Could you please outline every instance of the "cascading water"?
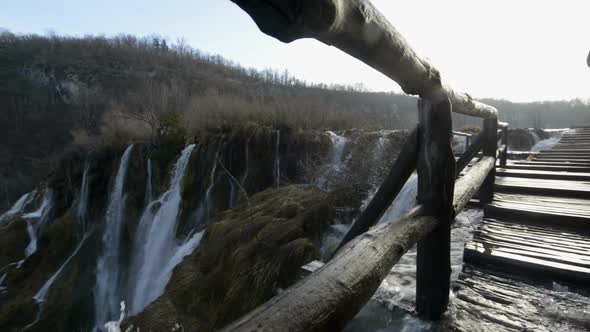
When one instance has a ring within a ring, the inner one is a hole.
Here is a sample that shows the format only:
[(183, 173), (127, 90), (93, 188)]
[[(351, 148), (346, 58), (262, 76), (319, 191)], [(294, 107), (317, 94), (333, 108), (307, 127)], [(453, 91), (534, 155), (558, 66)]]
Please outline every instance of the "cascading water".
[(133, 314), (140, 311), (148, 304), (162, 294), (173, 269), (186, 255), (191, 253), (200, 241), (200, 233), (195, 234), (191, 239), (179, 246), (177, 245), (176, 232), (181, 195), (182, 183), (190, 157), (195, 145), (186, 146), (175, 166), (169, 188), (159, 199), (151, 203), (146, 209), (138, 227), (135, 242), (136, 251), (132, 259), (133, 270), (131, 277), (135, 284), (130, 290), (130, 309)]
[(275, 153), (274, 160), (274, 167), (273, 171), (274, 177), (274, 181), (275, 187), (279, 187), (280, 185), (280, 175), (281, 177), (280, 170), (280, 130), (276, 130), (275, 132), (274, 130), (275, 136), (275, 148), (274, 155)]
[(417, 182), (418, 178), (416, 173), (413, 173), (408, 179), (390, 206), (383, 215), (378, 223), (394, 221), (407, 212), (416, 205), (417, 189)]
[(541, 139), (540, 138), (534, 131), (529, 130), (530, 133), (533, 139), (532, 146), (536, 145)]
[[(55, 281), (60, 275), (62, 271), (77, 254), (81, 248), (88, 238), (91, 232), (88, 232), (79, 242), (79, 243), (72, 253), (64, 262), (58, 270), (50, 277), (36, 294), (33, 298), (36, 302), (40, 305), (44, 302), (47, 296), (49, 290)], [(40, 306), (39, 311), (41, 311), (41, 306)]]
[(146, 207), (153, 199), (152, 176), (152, 164), (151, 159), (148, 158), (147, 163), (147, 171), (146, 186), (145, 201)]
[(87, 226), (87, 220), (86, 222), (89, 190), (89, 181), (88, 176), (90, 165), (88, 159), (85, 164), (80, 192), (76, 214), (80, 225), (81, 234), (85, 234)]
[(535, 144), (534, 145), (531, 149), (531, 151), (536, 152), (543, 150), (546, 150), (550, 149), (559, 142), (563, 133), (564, 132), (558, 131), (550, 131), (551, 137), (547, 138), (548, 139), (539, 140), (537, 139)]
[(344, 167), (342, 158), (346, 145), (350, 140), (344, 136), (339, 135), (332, 131), (327, 131), (332, 144), (332, 149), (330, 153), (330, 157), (325, 169), (321, 174), (316, 181), (316, 185), (322, 189), (327, 190), (331, 179), (336, 176), (342, 172)]
[(110, 196), (105, 219), (105, 230), (103, 236), (103, 253), (99, 258), (97, 264), (95, 294), (95, 313), (97, 329), (102, 330), (103, 324), (113, 318), (118, 312), (117, 306), (120, 299), (120, 286), (121, 282), (120, 259), (121, 232), (123, 224), (125, 205), (124, 186), (127, 174), (127, 170), (133, 145), (129, 145), (123, 154), (121, 159), (113, 188)]
[(51, 211), (53, 207), (53, 191), (50, 189), (46, 189), (41, 205), (36, 211), (22, 215), (22, 218), (26, 221), (27, 227), (27, 231), (30, 240), (25, 250), (25, 257), (16, 265), (19, 267), (32, 255), (37, 251), (37, 240), (43, 230), (45, 225), (50, 218)]
[(242, 191), (249, 172), (249, 139), (245, 145), (245, 154), (244, 171), (238, 183), (234, 183), (236, 179), (231, 179), (231, 188), (229, 202), (229, 207), (231, 208), (235, 206), (238, 202), (240, 198), (240, 191)]
[(213, 165), (211, 167), (211, 171), (209, 177), (209, 183), (205, 191), (205, 194), (198, 207), (195, 213), (195, 219), (197, 225), (204, 224), (208, 221), (209, 215), (211, 208), (211, 201), (210, 196), (213, 189), (216, 183), (215, 178), (217, 169), (218, 161), (219, 151), (216, 151), (215, 157), (213, 161)]
[(34, 192), (30, 192), (25, 194), (20, 197), (10, 209), (1, 215), (0, 216), (0, 224), (2, 224), (11, 221), (14, 217), (22, 212), (26, 205), (30, 202), (30, 198), (34, 196)]

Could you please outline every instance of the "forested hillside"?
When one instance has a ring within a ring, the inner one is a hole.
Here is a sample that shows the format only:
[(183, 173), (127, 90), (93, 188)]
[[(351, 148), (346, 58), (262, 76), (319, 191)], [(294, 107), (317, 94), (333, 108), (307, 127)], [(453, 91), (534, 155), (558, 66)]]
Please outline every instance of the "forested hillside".
[[(293, 77), (286, 71), (246, 69), (221, 57), (201, 52), (182, 43), (171, 44), (160, 38), (139, 39), (131, 36), (78, 38), (54, 36), (18, 35), (5, 32), (0, 35), (0, 111), (0, 208), (6, 208), (18, 195), (30, 190), (32, 186), (44, 177), (65, 150), (81, 147), (127, 143), (131, 140), (143, 140), (158, 144), (164, 139), (184, 139), (205, 130), (241, 126), (266, 126), (278, 128), (333, 130), (354, 128), (373, 129), (409, 128), (416, 120), (416, 98), (398, 94), (366, 92), (360, 85), (342, 86), (329, 86), (322, 84), (310, 84)], [(512, 127), (564, 127), (574, 124), (590, 123), (589, 106), (579, 101), (521, 104), (498, 100), (484, 100), (500, 109), (501, 117), (511, 122)], [(456, 117), (455, 126), (459, 127), (475, 123), (463, 117)]]

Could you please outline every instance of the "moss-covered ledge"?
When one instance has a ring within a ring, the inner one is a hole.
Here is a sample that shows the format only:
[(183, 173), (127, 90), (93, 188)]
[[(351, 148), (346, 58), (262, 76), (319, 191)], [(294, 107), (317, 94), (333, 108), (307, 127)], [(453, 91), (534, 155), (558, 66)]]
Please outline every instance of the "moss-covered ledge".
[(182, 326), (184, 331), (210, 331), (221, 327), (268, 300), (281, 288), (287, 287), (295, 281), (299, 266), (319, 257), (319, 239), (322, 232), (333, 220), (334, 212), (326, 194), (316, 189), (299, 186), (290, 186), (281, 188), (263, 190), (235, 208), (224, 213), (208, 228), (199, 247), (176, 268), (164, 294), (138, 315), (124, 322), (123, 331), (132, 325), (134, 331), (169, 331)]

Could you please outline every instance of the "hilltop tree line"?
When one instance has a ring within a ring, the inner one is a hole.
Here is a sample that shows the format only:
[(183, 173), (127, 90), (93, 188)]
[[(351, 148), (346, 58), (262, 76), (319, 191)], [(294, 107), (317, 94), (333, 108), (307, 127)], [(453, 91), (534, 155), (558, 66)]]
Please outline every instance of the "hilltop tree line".
[[(306, 82), (295, 77), (285, 70), (245, 68), (218, 55), (209, 54), (193, 48), (182, 40), (173, 42), (157, 37), (141, 38), (125, 35), (109, 38), (98, 36), (79, 37), (24, 35), (2, 32), (0, 38), (0, 153), (0, 207), (5, 207), (19, 193), (27, 190), (44, 176), (64, 151), (74, 146), (120, 144), (139, 139), (157, 144), (166, 138), (183, 139), (205, 129), (249, 125), (326, 130), (361, 128), (377, 130), (407, 128), (416, 122), (416, 99), (407, 95), (368, 92), (362, 84), (332, 85)], [(520, 104), (499, 100), (485, 100), (500, 109), (502, 117), (519, 127), (561, 127), (589, 122), (588, 105), (580, 101)], [(480, 123), (457, 114), (454, 123), (458, 127)]]

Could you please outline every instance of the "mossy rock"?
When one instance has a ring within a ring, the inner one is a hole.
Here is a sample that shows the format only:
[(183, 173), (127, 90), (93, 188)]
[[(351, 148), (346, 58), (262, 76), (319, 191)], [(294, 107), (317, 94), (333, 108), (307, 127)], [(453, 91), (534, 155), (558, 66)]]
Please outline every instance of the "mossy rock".
[(530, 151), (535, 142), (533, 137), (530, 132), (526, 129), (510, 129), (508, 132), (508, 146), (510, 150), (523, 151)]
[(37, 307), (32, 298), (43, 285), (60, 267), (74, 249), (76, 242), (75, 220), (67, 214), (57, 219), (49, 225), (44, 233), (39, 239), (38, 247), (41, 248), (26, 260), (20, 268), (8, 270), (6, 279), (7, 291), (0, 296), (0, 331), (18, 331), (35, 320), (37, 313)]
[(171, 331), (177, 323), (186, 331), (210, 331), (220, 328), (268, 300), (281, 288), (286, 288), (295, 282), (299, 268), (319, 256), (319, 240), (322, 233), (333, 221), (334, 211), (326, 194), (316, 189), (299, 186), (288, 186), (283, 188), (263, 190), (235, 208), (220, 215), (218, 220), (209, 226), (198, 248), (176, 268), (164, 294), (138, 315), (127, 320), (124, 329), (132, 325), (142, 331)]
[[(29, 239), (27, 232), (26, 221), (20, 217), (16, 217), (10, 222), (0, 226), (0, 267), (4, 267), (9, 264), (17, 261), (23, 258)], [(0, 275), (4, 273), (1, 271)]]

